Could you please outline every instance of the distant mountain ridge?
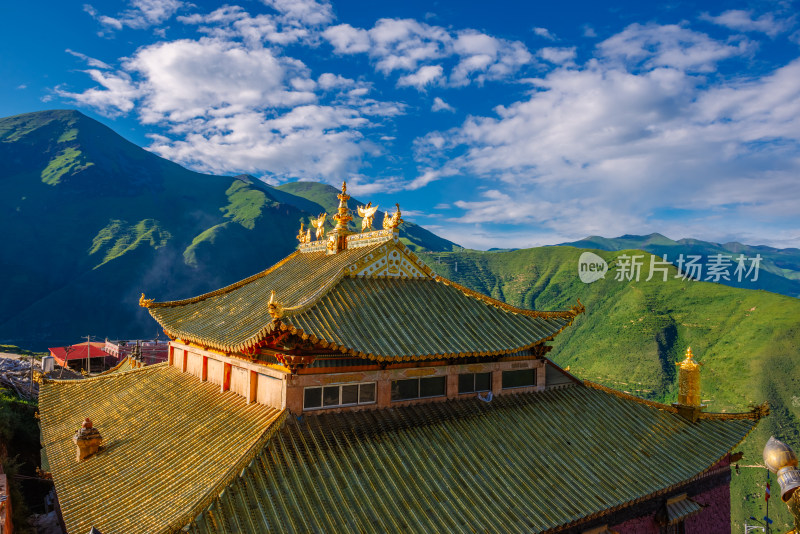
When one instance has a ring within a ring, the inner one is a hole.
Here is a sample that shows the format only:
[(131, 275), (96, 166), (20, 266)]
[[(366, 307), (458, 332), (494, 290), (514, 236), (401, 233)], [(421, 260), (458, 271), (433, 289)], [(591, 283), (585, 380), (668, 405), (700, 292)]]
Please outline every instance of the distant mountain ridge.
[[(322, 211), (336, 191), (328, 185), (311, 183), (296, 187), (313, 200), (292, 193), (291, 188), (277, 189), (251, 177), (214, 176), (193, 172), (130, 143), (107, 127), (77, 111), (57, 110), (0, 118), (0, 227), (7, 229), (0, 258), (0, 275), (7, 285), (0, 294), (0, 339), (16, 345), (40, 349), (54, 344), (69, 343), (86, 334), (117, 337), (153, 337), (156, 333), (155, 323), (137, 304), (141, 291), (160, 300), (183, 298), (213, 290), (267, 268), (296, 249), (299, 224)], [(409, 222), (401, 227), (401, 238), (417, 250), (452, 250), (453, 244)]]
[(615, 238), (607, 238), (599, 236), (591, 236), (574, 242), (562, 243), (555, 246), (569, 246), (578, 248), (611, 251), (635, 249), (642, 250), (661, 257), (667, 255), (667, 260), (676, 265), (680, 256), (698, 255), (702, 257), (703, 272), (707, 272), (709, 258), (718, 254), (731, 257), (735, 266), (737, 256), (743, 254), (748, 260), (760, 254), (761, 260), (757, 281), (750, 279), (739, 281), (733, 277), (729, 280), (720, 279), (717, 283), (749, 289), (760, 289), (795, 297), (800, 297), (800, 249), (794, 248), (781, 249), (767, 246), (756, 246), (733, 242), (722, 244), (687, 238), (675, 241), (657, 232), (647, 235), (625, 235)]

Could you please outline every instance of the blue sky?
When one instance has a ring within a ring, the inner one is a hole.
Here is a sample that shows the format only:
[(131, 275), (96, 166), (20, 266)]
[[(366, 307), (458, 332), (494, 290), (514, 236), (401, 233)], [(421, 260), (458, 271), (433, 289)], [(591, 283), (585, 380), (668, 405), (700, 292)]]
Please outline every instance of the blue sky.
[(387, 207), (398, 201), (409, 219), (469, 248), (524, 247), (556, 243), (593, 235), (660, 232), (668, 236), (800, 247), (800, 21), (797, 2), (533, 2), (402, 1), (392, 2), (253, 0), (229, 3), (170, 0), (95, 1), (6, 3), (0, 8), (0, 116), (45, 109), (74, 108), (100, 120), (142, 147), (198, 171), (228, 175), (250, 173), (274, 184), (298, 179), (324, 181), (338, 186), (344, 177), (357, 198)]

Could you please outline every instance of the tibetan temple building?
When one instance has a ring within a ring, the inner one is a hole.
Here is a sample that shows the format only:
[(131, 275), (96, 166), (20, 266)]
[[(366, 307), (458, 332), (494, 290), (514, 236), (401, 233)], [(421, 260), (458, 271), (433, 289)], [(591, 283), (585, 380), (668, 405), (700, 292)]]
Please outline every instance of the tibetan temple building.
[(681, 396), (675, 406), (655, 403), (577, 379), (548, 359), (549, 342), (585, 311), (581, 304), (564, 311), (532, 311), (509, 306), (438, 276), (399, 240), (400, 210), (385, 219), (381, 230), (371, 231), (372, 210), (363, 209), (362, 233), (349, 231), (348, 194), (343, 186), (334, 229), (324, 236), (324, 215), (314, 221), (316, 240), (301, 228), (299, 250), (265, 271), (212, 293), (174, 302), (140, 301), (170, 338), (168, 362), (147, 366), (124, 366), (98, 377), (74, 381), (45, 381), (39, 402), (44, 468), (52, 474), (67, 533), (104, 533), (415, 532), (726, 533), (730, 532), (730, 464), (736, 448), (765, 413), (764, 408), (741, 414), (707, 414), (699, 404), (698, 367), (690, 352), (680, 366)]

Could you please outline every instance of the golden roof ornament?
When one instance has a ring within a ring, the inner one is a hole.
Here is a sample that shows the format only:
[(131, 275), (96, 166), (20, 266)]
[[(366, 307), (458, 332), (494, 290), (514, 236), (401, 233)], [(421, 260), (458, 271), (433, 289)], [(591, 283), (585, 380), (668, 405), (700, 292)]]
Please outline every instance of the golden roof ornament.
[(276, 299), (276, 292), (272, 289), (270, 299), (268, 303), (268, 312), (273, 319), (273, 320), (277, 320), (283, 317), (284, 309), (282, 303)]
[(678, 368), (678, 385), (679, 389), (678, 396), (678, 404), (684, 406), (696, 408), (701, 408), (700, 389), (700, 364), (694, 360), (691, 347), (688, 347), (686, 353), (685, 360), (675, 363)]
[(353, 218), (349, 209), (347, 206), (347, 201), (351, 198), (346, 192), (346, 181), (343, 180), (341, 193), (336, 196), (340, 200), (336, 214), (334, 214), (333, 219), (337, 222), (335, 229), (340, 234), (347, 229), (348, 222)]
[(143, 293), (142, 292), (139, 300), (139, 304), (141, 308), (142, 307), (148, 308), (154, 301), (154, 299), (149, 299), (145, 298), (145, 294)]
[(373, 219), (376, 212), (379, 206), (372, 206), (370, 201), (366, 206), (358, 206), (357, 209), (359, 215), (362, 219), (361, 231), (364, 232), (372, 229)]
[(318, 241), (324, 238), (325, 232), (324, 224), (328, 213), (322, 213), (315, 219), (311, 219), (311, 224), (316, 230), (315, 235), (315, 239)]
[(301, 224), (300, 229), (298, 233), (297, 238), (301, 245), (307, 242), (306, 239), (307, 234), (304, 230), (304, 224), (301, 220)]
[(391, 217), (388, 212), (385, 215), (383, 222), (383, 229), (392, 229), (397, 228), (400, 224), (404, 222), (401, 218), (401, 212), (399, 207), (399, 203), (395, 203), (396, 211)]
[(773, 436), (767, 442), (763, 451), (763, 457), (767, 468), (772, 472), (777, 474), (778, 481), (781, 491), (781, 497), (784, 502), (788, 502), (792, 497), (800, 485), (800, 472), (797, 468), (798, 464), (798, 460), (793, 450), (786, 444), (778, 440)]

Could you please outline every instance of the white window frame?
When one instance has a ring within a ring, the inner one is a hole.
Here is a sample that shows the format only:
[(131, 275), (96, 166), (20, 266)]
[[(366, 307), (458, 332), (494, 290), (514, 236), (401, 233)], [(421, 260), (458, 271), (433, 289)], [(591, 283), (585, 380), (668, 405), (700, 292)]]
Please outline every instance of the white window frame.
[[(303, 411), (307, 411), (329, 409), (344, 407), (349, 407), (374, 404), (377, 402), (377, 382), (372, 381), (366, 382), (349, 382), (328, 384), (320, 386), (308, 386), (303, 388)], [(342, 404), (342, 386), (358, 386), (358, 393), (359, 401), (352, 403)], [(310, 389), (321, 389), (321, 405), (317, 407), (306, 407), (305, 400), (306, 391)], [(338, 387), (339, 391), (339, 404), (324, 406), (324, 395), (323, 388), (329, 388), (332, 387)], [(360, 402), (360, 394), (361, 386), (370, 384), (374, 385), (374, 397), (372, 401), (364, 402)]]

